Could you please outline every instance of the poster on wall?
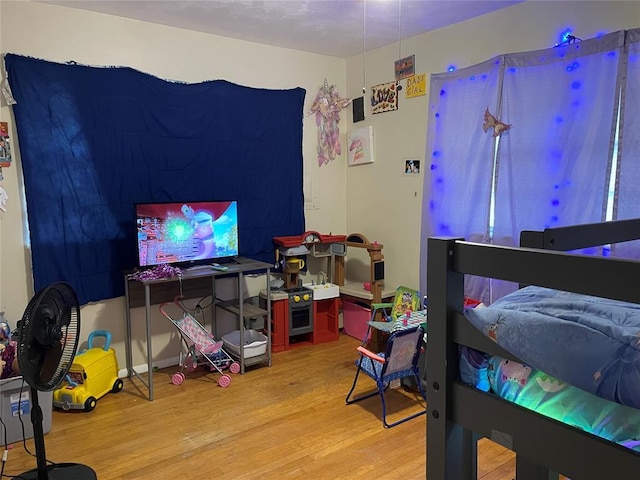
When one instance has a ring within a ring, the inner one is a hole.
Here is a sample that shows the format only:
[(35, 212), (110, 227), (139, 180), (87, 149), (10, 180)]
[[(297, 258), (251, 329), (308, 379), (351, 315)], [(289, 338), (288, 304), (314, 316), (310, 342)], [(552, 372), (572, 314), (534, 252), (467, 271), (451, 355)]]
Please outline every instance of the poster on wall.
[(371, 104), (372, 114), (376, 114), (391, 111), (398, 110), (397, 82), (390, 82), (378, 85), (372, 87)]
[(408, 158), (403, 160), (403, 174), (406, 176), (419, 176), (420, 172), (420, 160), (415, 158)]
[(405, 78), (413, 76), (415, 73), (415, 54), (407, 57), (400, 59), (394, 62), (395, 79), (398, 81)]
[(11, 152), (9, 139), (8, 126), (7, 122), (0, 122), (0, 167), (9, 167), (11, 164)]
[(348, 154), (348, 165), (351, 166), (372, 163), (374, 162), (373, 146), (373, 126), (366, 126), (353, 131), (347, 136)]
[(422, 73), (407, 78), (406, 91), (406, 98), (412, 98), (426, 95), (426, 74)]

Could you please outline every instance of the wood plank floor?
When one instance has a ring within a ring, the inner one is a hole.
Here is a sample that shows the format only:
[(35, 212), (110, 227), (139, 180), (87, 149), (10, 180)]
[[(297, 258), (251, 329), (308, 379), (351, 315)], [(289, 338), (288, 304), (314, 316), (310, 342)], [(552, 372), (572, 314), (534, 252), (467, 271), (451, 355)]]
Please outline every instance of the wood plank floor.
[[(207, 479), (424, 479), (426, 469), (425, 446), (426, 415), (389, 429), (382, 428), (380, 400), (376, 397), (348, 406), (343, 402), (354, 377), (357, 340), (342, 334), (337, 342), (302, 347), (274, 354), (272, 367), (253, 366), (243, 375), (232, 375), (232, 384), (226, 389), (217, 386), (218, 374), (199, 369), (189, 374), (182, 385), (174, 386), (169, 381), (178, 368), (162, 370), (154, 374), (155, 401), (148, 401), (136, 380), (125, 379), (124, 391), (102, 397), (93, 413), (53, 411), (51, 431), (45, 437), (47, 458), (54, 462), (78, 462), (92, 467), (100, 480), (177, 479), (184, 478)], [(486, 480), (511, 480), (514, 475), (514, 458), (511, 452), (485, 439), (479, 446), (479, 478)], [(413, 392), (400, 389), (391, 392), (388, 400), (390, 420), (419, 408)], [(16, 475), (37, 465), (19, 442), (10, 448), (4, 474)], [(367, 377), (360, 379), (358, 391), (370, 390), (374, 383)], [(32, 439), (26, 445), (34, 452)]]

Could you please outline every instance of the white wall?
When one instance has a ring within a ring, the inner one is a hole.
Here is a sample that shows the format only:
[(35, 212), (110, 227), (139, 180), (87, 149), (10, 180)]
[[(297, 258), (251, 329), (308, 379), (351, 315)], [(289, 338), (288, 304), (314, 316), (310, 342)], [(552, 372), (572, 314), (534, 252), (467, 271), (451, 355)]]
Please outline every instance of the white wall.
[[(346, 87), (346, 60), (235, 40), (62, 7), (25, 1), (1, 0), (0, 5), (0, 53), (14, 53), (59, 62), (72, 60), (83, 64), (128, 66), (163, 78), (191, 82), (220, 79), (254, 87), (277, 89), (300, 87), (306, 89), (305, 114), (326, 77), (344, 95)], [(0, 111), (0, 120), (10, 122), (15, 158), (12, 167), (3, 169), (4, 179), (1, 183), (9, 194), (8, 212), (0, 214), (0, 308), (13, 325), (20, 318), (33, 293), (30, 257), (23, 231), (24, 220), (20, 160), (17, 148), (17, 138), (10, 110), (2, 100)], [(314, 117), (305, 117), (303, 133), (304, 174), (315, 180), (316, 209), (306, 211), (306, 228), (326, 233), (340, 233), (346, 230), (346, 183), (344, 158), (339, 158), (320, 168), (315, 157), (317, 132)], [(121, 366), (124, 366), (124, 302), (121, 297), (82, 308), (82, 339), (93, 329), (104, 328), (111, 331)], [(177, 331), (154, 307), (154, 349), (159, 359), (176, 355), (180, 344), (175, 340), (167, 345), (167, 337)], [(264, 278), (247, 280), (250, 293), (254, 294), (265, 285)], [(134, 314), (136, 333), (142, 332), (143, 309), (135, 309)], [(142, 363), (142, 345), (136, 345), (134, 364)]]
[[(53, 61), (73, 60), (91, 65), (125, 65), (165, 78), (194, 82), (219, 78), (245, 85), (268, 88), (290, 88), (299, 86), (307, 89), (306, 112), (325, 77), (337, 86), (342, 94), (352, 98), (362, 95), (363, 59), (359, 56), (344, 60), (276, 48), (60, 7), (21, 1), (1, 0), (0, 5), (0, 51), (33, 56)], [(316, 132), (312, 117), (305, 120), (304, 141), (305, 172), (317, 182), (317, 210), (307, 210), (307, 229), (333, 234), (358, 232), (383, 244), (386, 263), (386, 284), (392, 288), (398, 285), (418, 286), (420, 275), (418, 264), (423, 175), (430, 162), (424, 158), (427, 96), (406, 100), (402, 91), (399, 110), (373, 116), (367, 111), (365, 121), (353, 125), (350, 111), (343, 114), (342, 134), (365, 125), (374, 125), (376, 139), (376, 163), (347, 168), (343, 157), (319, 169), (315, 156)], [(639, 2), (585, 1), (558, 2), (531, 0), (475, 19), (401, 41), (401, 56), (416, 54), (416, 73), (442, 73), (451, 63), (460, 68), (478, 63), (499, 54), (547, 48), (555, 43), (560, 32), (570, 25), (577, 37), (588, 38), (602, 33), (640, 26)], [(5, 310), (10, 321), (19, 319), (32, 293), (29, 253), (25, 246), (20, 160), (17, 154), (14, 165), (4, 169), (5, 180), (0, 182), (9, 193), (8, 212), (0, 215), (0, 307)], [(107, 328), (112, 330), (120, 361), (124, 365), (124, 303), (121, 298), (83, 307), (83, 338), (94, 328)], [(394, 80), (393, 63), (398, 57), (398, 44), (366, 53), (366, 87)], [(158, 359), (171, 357), (177, 353), (177, 341), (166, 342), (176, 330), (158, 313), (154, 318), (154, 349)], [(423, 160), (422, 173), (418, 178), (402, 176), (402, 159), (410, 157)], [(142, 311), (134, 311), (135, 336), (141, 333)], [(0, 119), (12, 123), (9, 109), (2, 103)], [(263, 285), (263, 278), (248, 285), (253, 294)], [(142, 363), (142, 345), (137, 345), (135, 363)]]
[[(352, 116), (348, 116), (347, 132), (365, 125), (373, 125), (375, 133), (375, 163), (347, 168), (347, 232), (360, 232), (384, 245), (385, 267), (385, 282), (387, 286), (407, 285), (418, 288), (423, 273), (418, 269), (423, 175), (429, 168), (429, 156), (425, 156), (428, 95), (407, 100), (401, 90), (398, 111), (372, 115), (366, 111), (364, 121), (352, 124)], [(401, 41), (401, 58), (415, 53), (416, 73), (427, 73), (427, 84), (430, 74), (445, 72), (450, 64), (460, 68), (476, 64), (501, 54), (549, 48), (558, 42), (559, 35), (569, 26), (578, 38), (588, 39), (602, 33), (640, 27), (640, 3), (636, 1), (569, 1), (563, 2), (530, 0), (468, 21)], [(365, 66), (367, 88), (394, 80), (393, 62), (399, 58), (397, 44), (366, 53)], [(347, 96), (356, 97), (362, 95), (363, 62), (361, 54), (347, 60)], [(420, 179), (402, 176), (402, 158), (415, 157), (424, 160)], [(347, 277), (350, 264), (347, 260)]]

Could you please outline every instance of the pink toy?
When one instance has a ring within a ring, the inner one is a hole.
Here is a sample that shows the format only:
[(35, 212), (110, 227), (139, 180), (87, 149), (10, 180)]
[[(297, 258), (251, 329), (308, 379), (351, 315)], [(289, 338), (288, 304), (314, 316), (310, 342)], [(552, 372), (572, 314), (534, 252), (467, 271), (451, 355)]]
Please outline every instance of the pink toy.
[[(174, 385), (181, 385), (186, 378), (183, 371), (192, 372), (200, 365), (208, 366), (210, 372), (217, 371), (220, 375), (218, 382), (219, 386), (225, 388), (229, 386), (232, 378), (221, 370), (228, 368), (230, 372), (235, 374), (241, 372), (241, 365), (224, 351), (222, 341), (216, 341), (206, 329), (191, 315), (185, 310), (180, 301), (181, 297), (177, 297), (173, 302), (163, 303), (160, 307), (160, 312), (179, 329), (182, 339), (187, 348), (187, 352), (181, 364), (181, 371), (176, 373), (172, 376), (171, 381)], [(179, 308), (182, 316), (176, 320), (167, 312), (167, 307), (172, 304)]]

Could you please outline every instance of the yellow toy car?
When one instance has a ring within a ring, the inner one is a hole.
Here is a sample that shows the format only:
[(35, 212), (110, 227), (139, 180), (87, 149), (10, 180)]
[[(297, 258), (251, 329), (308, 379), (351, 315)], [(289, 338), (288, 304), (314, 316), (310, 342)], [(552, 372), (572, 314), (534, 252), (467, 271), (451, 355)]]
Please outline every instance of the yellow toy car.
[[(98, 399), (110, 392), (116, 393), (121, 391), (123, 387), (123, 381), (118, 376), (118, 366), (114, 348), (110, 348), (111, 338), (110, 332), (102, 330), (97, 330), (89, 334), (88, 341), (88, 348), (76, 354), (65, 380), (60, 387), (53, 392), (53, 406), (64, 410), (77, 409), (83, 409), (88, 412), (94, 409)], [(105, 337), (104, 347), (93, 347), (93, 342), (95, 337)]]

